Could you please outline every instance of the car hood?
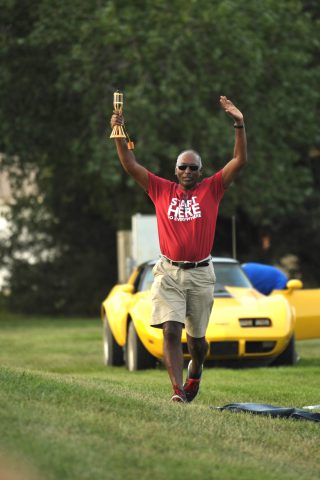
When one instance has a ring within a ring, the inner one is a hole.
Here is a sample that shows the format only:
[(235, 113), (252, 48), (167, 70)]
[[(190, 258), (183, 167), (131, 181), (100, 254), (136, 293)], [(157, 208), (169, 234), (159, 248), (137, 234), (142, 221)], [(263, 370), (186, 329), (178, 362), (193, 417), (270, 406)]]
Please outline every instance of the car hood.
[[(248, 288), (228, 287), (225, 287), (230, 296), (226, 297), (215, 297), (214, 304), (210, 317), (208, 331), (213, 328), (216, 330), (220, 327), (228, 330), (232, 328), (235, 333), (248, 332), (248, 329), (240, 327), (239, 318), (270, 318), (273, 327), (279, 328), (288, 327), (292, 320), (292, 311), (287, 301), (280, 295), (275, 295), (271, 297), (265, 296), (253, 289)], [(255, 328), (261, 332), (270, 327), (260, 327), (259, 329)]]
[(249, 302), (251, 303), (255, 303), (259, 302), (259, 304), (265, 299), (269, 298), (267, 297), (256, 290), (252, 288), (243, 288), (239, 287), (225, 286), (225, 288), (230, 295), (234, 299), (239, 303), (241, 304)]
[(215, 297), (213, 311), (216, 309), (223, 309), (227, 311), (229, 309), (241, 314), (246, 311), (259, 313), (259, 317), (264, 316), (264, 312), (272, 312), (275, 306), (278, 307), (281, 305), (288, 305), (288, 302), (280, 295), (266, 296), (251, 288), (230, 287), (226, 286), (225, 288), (229, 296)]

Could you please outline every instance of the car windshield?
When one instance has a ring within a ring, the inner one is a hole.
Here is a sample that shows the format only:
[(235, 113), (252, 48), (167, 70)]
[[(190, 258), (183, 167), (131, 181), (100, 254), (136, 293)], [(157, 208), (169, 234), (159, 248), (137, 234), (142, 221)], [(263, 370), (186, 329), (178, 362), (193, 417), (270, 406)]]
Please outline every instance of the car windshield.
[[(226, 293), (225, 286), (229, 286), (247, 288), (253, 288), (249, 280), (241, 268), (239, 264), (233, 263), (229, 263), (215, 262), (214, 265), (216, 277), (215, 294), (220, 293)], [(150, 289), (153, 281), (153, 275), (152, 271), (153, 265), (146, 265), (141, 275), (138, 287), (138, 291), (145, 291)]]
[(215, 293), (220, 293), (226, 291), (224, 287), (227, 286), (247, 288), (252, 288), (252, 285), (240, 266), (239, 264), (229, 263), (214, 263), (216, 278)]
[(146, 265), (143, 272), (142, 273), (139, 283), (138, 287), (138, 291), (143, 291), (151, 289), (151, 286), (153, 282), (154, 277), (152, 272), (153, 266), (154, 265)]

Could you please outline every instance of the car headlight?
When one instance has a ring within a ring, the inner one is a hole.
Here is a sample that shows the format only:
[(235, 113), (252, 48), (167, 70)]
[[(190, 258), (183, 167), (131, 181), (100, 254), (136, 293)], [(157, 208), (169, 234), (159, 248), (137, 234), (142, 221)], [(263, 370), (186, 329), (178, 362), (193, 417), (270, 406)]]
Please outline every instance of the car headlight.
[(272, 324), (271, 320), (268, 318), (240, 318), (239, 320), (240, 326), (244, 328), (257, 327), (270, 327)]

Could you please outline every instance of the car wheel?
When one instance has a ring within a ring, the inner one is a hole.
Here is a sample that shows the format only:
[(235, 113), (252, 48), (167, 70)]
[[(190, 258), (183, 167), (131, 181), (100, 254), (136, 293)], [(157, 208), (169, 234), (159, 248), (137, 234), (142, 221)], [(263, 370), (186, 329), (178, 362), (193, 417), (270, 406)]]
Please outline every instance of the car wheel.
[(296, 352), (295, 341), (295, 337), (293, 334), (287, 346), (283, 352), (276, 358), (272, 364), (272, 366), (278, 366), (293, 365), (297, 363), (298, 357)]
[(104, 313), (103, 324), (103, 330), (104, 364), (107, 366), (120, 366), (124, 364), (123, 349), (121, 346), (119, 346), (114, 337), (111, 330), (107, 316)]
[(134, 371), (146, 369), (150, 368), (154, 368), (156, 364), (156, 360), (146, 349), (139, 338), (135, 329), (134, 323), (130, 322), (128, 330), (126, 350), (126, 364), (129, 371)]

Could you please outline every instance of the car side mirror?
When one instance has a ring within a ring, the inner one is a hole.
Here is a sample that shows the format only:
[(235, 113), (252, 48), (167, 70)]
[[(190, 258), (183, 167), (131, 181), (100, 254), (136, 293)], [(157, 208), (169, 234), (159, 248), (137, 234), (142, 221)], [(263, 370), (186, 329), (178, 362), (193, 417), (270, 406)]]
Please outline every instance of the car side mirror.
[(124, 293), (128, 293), (132, 294), (134, 291), (134, 285), (133, 285), (129, 283), (121, 285), (121, 291)]
[(293, 290), (302, 289), (303, 287), (303, 282), (301, 280), (297, 279), (292, 279), (288, 281), (286, 286), (288, 290), (292, 291)]

